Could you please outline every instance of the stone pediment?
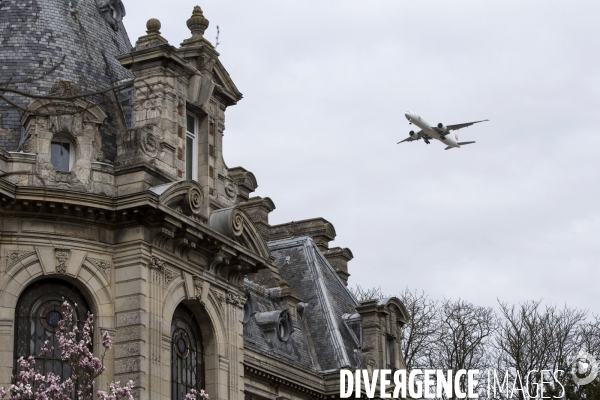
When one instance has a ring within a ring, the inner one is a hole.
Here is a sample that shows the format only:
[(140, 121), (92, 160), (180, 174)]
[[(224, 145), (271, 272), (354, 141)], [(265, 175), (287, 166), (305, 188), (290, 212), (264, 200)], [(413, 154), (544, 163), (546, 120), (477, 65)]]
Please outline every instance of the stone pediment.
[(30, 118), (39, 115), (45, 116), (47, 115), (55, 121), (80, 119), (87, 122), (91, 122), (101, 126), (107, 116), (98, 106), (81, 98), (71, 99), (66, 99), (37, 99), (28, 105), (26, 111), (21, 118), (23, 125), (26, 126)]
[(235, 104), (242, 99), (243, 95), (239, 91), (226, 70), (220, 61), (217, 58), (215, 64), (213, 68), (213, 74), (214, 80), (217, 85), (214, 89), (222, 93), (231, 101), (231, 105)]
[(148, 190), (157, 195), (160, 204), (188, 216), (202, 216), (202, 212), (205, 199), (202, 188), (197, 182), (190, 180), (178, 181), (152, 187)]
[(209, 218), (209, 227), (214, 230), (230, 238), (263, 258), (270, 259), (270, 253), (265, 241), (256, 227), (248, 215), (243, 211), (236, 207), (232, 207), (213, 211)]
[(393, 310), (396, 317), (396, 323), (401, 325), (405, 325), (410, 319), (410, 315), (407, 310), (403, 303), (396, 297), (391, 297), (379, 300), (377, 304), (378, 310)]

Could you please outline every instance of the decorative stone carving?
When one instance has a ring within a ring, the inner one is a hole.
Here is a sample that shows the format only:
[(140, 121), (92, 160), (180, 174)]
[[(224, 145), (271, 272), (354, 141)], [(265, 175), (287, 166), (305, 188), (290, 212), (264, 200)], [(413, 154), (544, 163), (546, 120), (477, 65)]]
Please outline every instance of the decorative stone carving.
[(155, 18), (151, 18), (146, 22), (147, 35), (140, 37), (136, 43), (135, 50), (140, 50), (146, 48), (152, 47), (168, 43), (168, 41), (160, 35), (161, 24), (159, 20)]
[(186, 23), (191, 32), (193, 37), (202, 37), (205, 31), (209, 25), (209, 22), (204, 16), (200, 6), (195, 6), (193, 10), (192, 17), (187, 20)]
[(163, 273), (164, 277), (164, 282), (165, 286), (169, 284), (178, 274), (175, 270), (166, 267), (166, 263), (162, 260), (156, 257), (151, 257), (149, 265), (150, 268), (155, 269)]
[(157, 157), (161, 149), (160, 147), (160, 143), (163, 139), (163, 134), (162, 130), (157, 126), (153, 124), (148, 124), (137, 128), (140, 135), (140, 145), (142, 149), (148, 156), (153, 157)]
[(183, 210), (184, 212), (189, 210), (192, 214), (197, 214), (201, 212), (204, 198), (203, 193), (196, 187), (191, 187), (188, 191), (185, 197), (183, 206), (185, 206), (186, 210)]
[(158, 19), (154, 18), (150, 18), (146, 23), (147, 33), (158, 34), (160, 34), (161, 24), (161, 23)]
[(237, 193), (236, 187), (233, 183), (229, 182), (225, 185), (225, 191), (228, 197), (232, 199), (233, 199), (236, 197)]
[(89, 262), (94, 265), (97, 269), (103, 273), (106, 278), (110, 281), (111, 262), (109, 260), (101, 259), (96, 258), (86, 257)]
[(235, 240), (241, 245), (251, 250), (255, 253), (265, 258), (270, 258), (270, 253), (262, 236), (248, 215), (242, 209), (235, 207), (217, 210), (212, 212), (209, 218), (209, 227), (226, 236)]
[(8, 272), (13, 266), (30, 256), (37, 254), (35, 251), (23, 250), (8, 250), (7, 253), (6, 271)]
[(102, 13), (109, 24), (115, 31), (118, 30), (118, 22), (121, 22), (123, 18), (126, 14), (125, 8), (121, 0), (101, 0), (98, 5), (99, 10)]
[[(48, 118), (49, 122), (49, 130), (53, 133), (63, 132), (65, 131), (70, 133), (76, 137), (83, 134), (83, 119), (81, 115), (75, 115), (72, 114), (68, 115), (53, 115)], [(73, 111), (65, 109), (64, 111)]]
[(55, 251), (55, 255), (57, 263), (56, 268), (56, 272), (60, 274), (66, 274), (68, 257), (69, 257), (70, 249), (64, 248), (56, 248)]
[(243, 307), (246, 301), (246, 297), (230, 291), (230, 292), (227, 293), (226, 297), (227, 303), (233, 304), (235, 306), (241, 308)]
[(177, 274), (174, 270), (167, 268), (165, 268), (164, 271), (164, 275), (165, 285), (168, 285), (177, 275)]
[(194, 288), (194, 297), (199, 301), (201, 300), (202, 296), (202, 284), (203, 282), (201, 278), (197, 276), (193, 276)]
[(143, 112), (145, 119), (150, 119), (160, 117), (161, 112), (162, 104), (160, 99), (149, 99), (151, 100), (146, 100), (143, 104)]
[(80, 87), (75, 84), (74, 82), (66, 80), (58, 80), (51, 88), (49, 94), (50, 96), (63, 97), (72, 97), (81, 95), (82, 92)]
[(376, 359), (372, 352), (365, 352), (360, 354), (359, 358), (360, 358), (361, 365), (363, 369), (367, 369), (370, 376), (373, 372), (373, 370), (377, 369), (378, 364)]
[(152, 268), (157, 269), (161, 271), (164, 271), (165, 269), (165, 262), (162, 260), (156, 257), (151, 257), (149, 267)]
[(232, 257), (231, 254), (228, 253), (222, 250), (220, 250), (210, 259), (209, 268), (208, 266), (209, 271), (214, 272), (216, 273), (217, 269), (221, 267), (222, 266), (228, 266)]
[(167, 207), (191, 217), (203, 217), (205, 205), (204, 194), (201, 187), (198, 182), (187, 180), (186, 181), (172, 182), (167, 184), (159, 185), (149, 189), (159, 196), (158, 201)]
[(21, 145), (19, 149), (20, 150), (27, 153), (31, 152), (31, 140), (25, 140)]

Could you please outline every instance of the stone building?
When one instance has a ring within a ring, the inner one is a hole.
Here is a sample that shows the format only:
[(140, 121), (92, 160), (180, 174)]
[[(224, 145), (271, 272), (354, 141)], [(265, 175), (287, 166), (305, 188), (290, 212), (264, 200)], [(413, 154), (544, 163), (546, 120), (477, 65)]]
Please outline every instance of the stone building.
[[(1, 0), (0, 5), (0, 317), (0, 386), (8, 386), (18, 357), (37, 353), (43, 340), (53, 340), (53, 333), (62, 315), (62, 298), (73, 304), (78, 321), (89, 311), (95, 315), (94, 350), (99, 355), (101, 331), (109, 331), (115, 341), (105, 360), (107, 369), (96, 386), (103, 390), (110, 381), (134, 380), (137, 399), (180, 399), (193, 387), (206, 389), (213, 399), (335, 399), (339, 393), (339, 368), (404, 367), (400, 349), (401, 328), (410, 316), (397, 298), (357, 302), (347, 288), (348, 262), (354, 257), (348, 248), (328, 247), (336, 235), (333, 225), (322, 217), (271, 226), (268, 215), (276, 208), (271, 198), (251, 197), (258, 185), (255, 175), (241, 167), (228, 167), (224, 160), (223, 137), (226, 109), (243, 99), (212, 44), (202, 36), (209, 23), (198, 6), (186, 23), (192, 34), (177, 48), (160, 35), (160, 21), (149, 19), (146, 34), (131, 45), (122, 22), (126, 10), (121, 0)], [(42, 364), (64, 375), (70, 374), (58, 356)]]

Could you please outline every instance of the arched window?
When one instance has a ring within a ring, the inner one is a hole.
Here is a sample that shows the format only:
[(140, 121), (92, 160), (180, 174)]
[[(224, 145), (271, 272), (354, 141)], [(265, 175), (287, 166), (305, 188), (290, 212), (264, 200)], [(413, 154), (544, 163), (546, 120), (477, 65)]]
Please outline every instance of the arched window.
[(58, 171), (67, 172), (71, 171), (74, 165), (75, 161), (76, 146), (74, 144), (67, 133), (62, 132), (57, 134), (52, 138), (50, 150), (51, 162), (54, 168)]
[[(73, 320), (81, 331), (90, 310), (88, 303), (83, 296), (75, 287), (59, 280), (45, 280), (31, 284), (20, 296), (15, 313), (15, 334), (14, 367), (16, 372), (18, 358), (34, 356), (36, 361), (36, 369), (41, 368), (43, 373), (52, 372), (66, 379), (72, 375), (68, 363), (61, 361), (61, 352), (55, 334), (59, 322), (63, 317), (63, 309), (62, 305), (64, 300), (69, 302), (73, 310)], [(51, 356), (44, 358), (38, 357), (46, 339), (49, 343), (47, 348), (54, 347), (54, 351)]]
[(185, 396), (192, 388), (197, 390), (204, 389), (204, 357), (202, 337), (200, 329), (196, 319), (190, 310), (183, 305), (179, 305), (175, 310), (171, 326), (171, 336), (172, 340), (171, 349), (171, 400), (183, 400)]

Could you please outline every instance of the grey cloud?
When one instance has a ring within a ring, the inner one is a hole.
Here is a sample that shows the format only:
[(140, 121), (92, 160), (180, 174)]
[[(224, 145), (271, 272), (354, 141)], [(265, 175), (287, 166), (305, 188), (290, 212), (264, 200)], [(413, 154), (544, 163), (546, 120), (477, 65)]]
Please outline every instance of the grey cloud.
[[(211, 23), (205, 37), (213, 41), (219, 24), (221, 59), (245, 98), (228, 112), (224, 155), (229, 166), (242, 165), (256, 174), (260, 187), (257, 194), (272, 197), (278, 209), (272, 214), (272, 223), (322, 216), (335, 224), (338, 235), (335, 245), (350, 247), (356, 258), (350, 263), (351, 285), (382, 286), (384, 292), (395, 293), (407, 285), (436, 297), (459, 297), (484, 305), (494, 305), (497, 298), (512, 302), (538, 298), (600, 312), (597, 302), (592, 302), (600, 278), (598, 237), (600, 232), (598, 173), (600, 75), (598, 47), (600, 2), (582, 1), (549, 3), (545, 1), (416, 1), (255, 1), (208, 1), (200, 4)], [(161, 1), (128, 0), (125, 22), (132, 41), (143, 34), (147, 18), (160, 17), (163, 35), (175, 46), (190, 34), (184, 23), (196, 2), (176, 1), (166, 8)], [(408, 143), (396, 145), (411, 130), (402, 113), (410, 108), (432, 122), (455, 123), (487, 118), (492, 121), (459, 131), (461, 139), (478, 141), (476, 145), (445, 152), (441, 144)]]

